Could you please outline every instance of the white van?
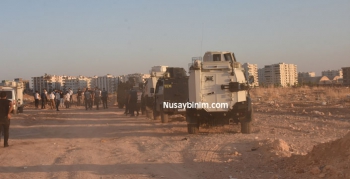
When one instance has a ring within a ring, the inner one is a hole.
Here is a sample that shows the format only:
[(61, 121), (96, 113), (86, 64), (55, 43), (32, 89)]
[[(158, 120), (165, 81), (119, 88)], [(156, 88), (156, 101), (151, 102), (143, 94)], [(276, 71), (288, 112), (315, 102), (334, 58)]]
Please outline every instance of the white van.
[(0, 86), (0, 91), (5, 91), (7, 95), (7, 99), (12, 101), (14, 108), (13, 112), (15, 115), (18, 111), (22, 112), (23, 110), (23, 83), (16, 83), (15, 81), (15, 84), (10, 84), (12, 85), (1, 83)]

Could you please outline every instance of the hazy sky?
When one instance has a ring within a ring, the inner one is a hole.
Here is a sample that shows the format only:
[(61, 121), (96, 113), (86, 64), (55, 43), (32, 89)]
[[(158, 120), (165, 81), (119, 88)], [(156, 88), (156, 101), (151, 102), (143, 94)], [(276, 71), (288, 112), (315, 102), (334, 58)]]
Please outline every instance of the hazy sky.
[(184, 0), (169, 1), (157, 0), (116, 0), (112, 1), (64, 0), (54, 1), (40, 0), (0, 0), (0, 59), (1, 63), (0, 78), (11, 80), (17, 77), (28, 79), (33, 76), (40, 76), (45, 73), (60, 75), (84, 75), (88, 76), (109, 74), (118, 75), (138, 72), (147, 74), (152, 66), (161, 65), (183, 67), (187, 70), (192, 57), (203, 56), (204, 52), (213, 50), (234, 52), (238, 61), (242, 62), (257, 63), (259, 68), (269, 64), (281, 62), (298, 64), (298, 71), (315, 71), (318, 75), (322, 70), (335, 69), (350, 65), (350, 0), (295, 0), (253, 1), (231, 0), (224, 1)]

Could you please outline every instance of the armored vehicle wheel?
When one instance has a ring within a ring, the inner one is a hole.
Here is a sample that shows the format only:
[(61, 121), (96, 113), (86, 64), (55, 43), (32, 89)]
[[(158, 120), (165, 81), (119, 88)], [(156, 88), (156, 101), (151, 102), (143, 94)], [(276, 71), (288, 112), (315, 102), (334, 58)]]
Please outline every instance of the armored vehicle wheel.
[(161, 114), (160, 116), (159, 112), (155, 111), (153, 111), (153, 119), (156, 120), (160, 120), (161, 118)]
[(168, 123), (168, 121), (169, 123), (168, 114), (163, 112), (162, 110), (161, 113), (161, 119), (162, 123)]
[(187, 124), (188, 132), (190, 134), (198, 134), (199, 132), (199, 125), (197, 124)]
[(188, 133), (191, 134), (195, 134), (199, 133), (199, 127), (198, 118), (197, 120), (195, 116), (194, 118), (191, 114), (191, 112), (188, 108), (186, 111), (186, 120), (188, 124), (187, 123)]
[(244, 134), (250, 134), (251, 132), (251, 124), (254, 119), (253, 114), (253, 109), (251, 109), (251, 110), (247, 112), (246, 120), (245, 118), (242, 122), (241, 120), (241, 132)]
[(241, 121), (241, 132), (244, 134), (250, 134), (251, 132), (251, 122), (245, 121)]

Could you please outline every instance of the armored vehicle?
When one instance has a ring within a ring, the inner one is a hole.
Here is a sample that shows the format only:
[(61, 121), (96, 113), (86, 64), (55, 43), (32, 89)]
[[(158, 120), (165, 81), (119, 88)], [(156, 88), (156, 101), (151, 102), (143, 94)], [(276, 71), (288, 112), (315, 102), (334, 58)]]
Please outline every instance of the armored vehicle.
[(152, 119), (153, 119), (153, 110), (155, 101), (154, 90), (155, 90), (158, 79), (164, 76), (164, 74), (166, 71), (167, 66), (155, 66), (151, 68), (150, 73), (150, 77), (145, 80), (143, 95), (143, 99), (141, 108), (142, 108), (145, 110), (146, 114), (146, 116)]
[(241, 124), (241, 133), (251, 133), (251, 122), (253, 118), (253, 113), (249, 91), (249, 84), (244, 74), (244, 70), (239, 62), (237, 62), (233, 53), (229, 52), (213, 51), (205, 53), (203, 58), (199, 57), (192, 59), (192, 62), (189, 66), (189, 85), (188, 89), (189, 93), (189, 102), (191, 105), (186, 107), (186, 116), (188, 131), (188, 133), (193, 134), (198, 133), (201, 124), (205, 124), (211, 126), (239, 123)]
[(165, 72), (164, 76), (159, 78), (156, 84), (156, 87), (154, 91), (154, 100), (153, 115), (155, 120), (161, 118), (161, 121), (164, 123), (168, 122), (168, 116), (174, 114), (181, 113), (185, 113), (185, 108), (178, 108), (173, 104), (182, 104), (188, 102), (188, 75), (187, 77), (186, 72), (183, 68), (173, 67), (168, 67)]

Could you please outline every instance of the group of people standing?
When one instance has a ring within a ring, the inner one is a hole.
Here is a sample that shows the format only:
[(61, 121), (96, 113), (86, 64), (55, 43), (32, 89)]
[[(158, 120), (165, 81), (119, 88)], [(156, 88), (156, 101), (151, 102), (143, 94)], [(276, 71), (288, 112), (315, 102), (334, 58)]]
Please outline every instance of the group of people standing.
[[(80, 95), (81, 97), (83, 94), (84, 98), (84, 101), (86, 110), (91, 109), (92, 109), (93, 104), (97, 105), (96, 106), (96, 110), (99, 110), (99, 106), (102, 101), (103, 107), (105, 109), (107, 109), (108, 108), (107, 103), (108, 97), (108, 93), (105, 89), (104, 87), (102, 91), (97, 87), (94, 89), (89, 90), (89, 88), (86, 88), (85, 92), (82, 92)], [(80, 98), (79, 96), (79, 92), (78, 93), (78, 99)]]
[(70, 104), (74, 101), (72, 99), (73, 94), (73, 90), (72, 90), (69, 88), (68, 90), (64, 92), (61, 90), (54, 90), (49, 93), (48, 93), (45, 88), (41, 93), (40, 95), (38, 91), (36, 91), (34, 95), (35, 103), (35, 108), (38, 109), (39, 107), (39, 102), (41, 99), (41, 109), (46, 109), (46, 106), (48, 103), (52, 110), (56, 108), (57, 111), (59, 111), (59, 107), (63, 107), (70, 108)]
[(133, 88), (131, 88), (128, 92), (126, 98), (126, 102), (125, 104), (126, 106), (124, 114), (128, 115), (129, 113), (131, 117), (132, 116), (135, 116), (135, 111), (137, 114), (137, 116), (139, 116), (140, 106), (137, 102), (138, 101), (138, 97), (137, 90)]
[[(57, 90), (53, 90), (53, 91), (49, 93), (48, 93), (45, 88), (41, 93), (40, 95), (38, 91), (36, 91), (34, 95), (35, 103), (35, 108), (39, 109), (39, 104), (41, 100), (41, 109), (45, 109), (47, 104), (51, 105), (51, 109), (55, 109), (55, 107), (58, 112), (59, 111), (59, 107), (63, 107), (70, 108), (71, 105), (73, 101), (73, 90), (69, 88), (67, 91)], [(79, 106), (83, 104), (85, 105), (86, 110), (91, 109), (92, 109), (93, 104), (96, 105), (96, 109), (99, 110), (100, 106), (101, 101), (102, 102), (103, 108), (106, 109), (108, 108), (107, 103), (108, 97), (108, 93), (105, 89), (104, 87), (102, 91), (97, 87), (93, 89), (86, 88), (85, 92), (79, 89), (78, 88), (77, 95), (77, 106)]]

